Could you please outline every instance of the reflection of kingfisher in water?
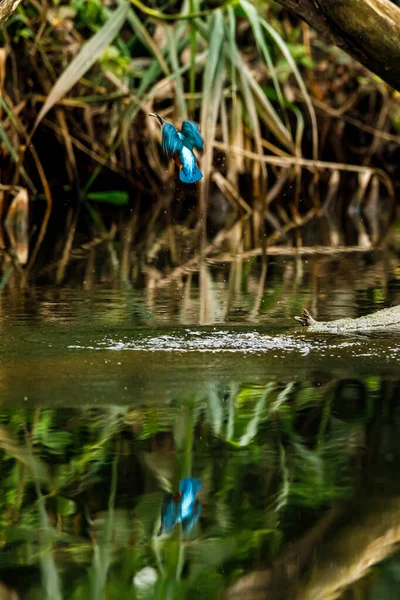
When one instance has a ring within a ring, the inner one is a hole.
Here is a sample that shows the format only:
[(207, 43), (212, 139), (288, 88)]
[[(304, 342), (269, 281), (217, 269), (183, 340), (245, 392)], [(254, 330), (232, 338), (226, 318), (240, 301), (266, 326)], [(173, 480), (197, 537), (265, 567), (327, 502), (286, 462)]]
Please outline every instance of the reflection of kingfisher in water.
[(187, 183), (194, 183), (202, 178), (202, 173), (197, 164), (196, 158), (193, 152), (193, 147), (202, 152), (204, 145), (203, 137), (200, 135), (198, 126), (195, 122), (189, 121), (183, 121), (180, 133), (172, 123), (165, 121), (161, 116), (156, 113), (150, 113), (149, 116), (156, 117), (161, 126), (162, 130), (162, 149), (168, 160), (173, 159), (179, 167), (180, 171), (179, 177), (182, 182)]
[(180, 481), (179, 486), (179, 493), (175, 496), (171, 494), (166, 494), (163, 501), (161, 512), (161, 526), (158, 535), (171, 532), (177, 523), (182, 523), (182, 529), (183, 533), (189, 533), (193, 528), (199, 519), (201, 512), (201, 504), (197, 497), (197, 495), (201, 488), (201, 480), (194, 478), (185, 478)]

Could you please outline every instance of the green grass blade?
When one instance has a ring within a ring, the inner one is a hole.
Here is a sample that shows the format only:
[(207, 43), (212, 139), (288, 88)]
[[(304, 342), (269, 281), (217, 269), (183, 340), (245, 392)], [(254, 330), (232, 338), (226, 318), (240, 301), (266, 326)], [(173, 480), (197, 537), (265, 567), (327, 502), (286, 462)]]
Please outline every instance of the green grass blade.
[[(217, 11), (212, 20), (210, 31), (208, 58), (203, 78), (203, 96), (206, 103), (208, 104), (208, 100), (213, 97), (213, 87), (215, 79), (215, 74), (220, 60), (224, 35), (223, 19), (221, 11)], [(206, 110), (202, 112), (206, 115)]]
[(247, 446), (254, 438), (257, 434), (259, 426), (263, 419), (265, 411), (266, 401), (268, 397), (274, 388), (275, 384), (270, 382), (265, 388), (263, 392), (257, 402), (254, 411), (253, 415), (246, 428), (245, 433), (241, 437), (239, 441), (239, 446), (242, 447)]
[(268, 69), (268, 73), (271, 78), (284, 116), (285, 116), (286, 126), (289, 131), (289, 123), (287, 117), (286, 107), (282, 92), (271, 55), (267, 45), (261, 28), (259, 15), (256, 8), (251, 3), (246, 0), (240, 0), (240, 5), (247, 16), (247, 17), (252, 28), (254, 37), (260, 53), (264, 58)]
[(318, 159), (318, 132), (316, 116), (312, 102), (303, 79), (292, 55), (287, 45), (277, 31), (266, 21), (264, 19), (260, 19), (260, 23), (276, 43), (290, 66), (296, 79), (303, 96), (309, 112), (312, 126), (313, 154), (314, 160)]
[[(197, 30), (192, 20), (189, 25), (190, 57), (189, 85), (189, 90), (192, 97), (195, 93), (196, 89), (196, 64), (197, 42)], [(194, 13), (199, 11), (199, 4), (198, 0), (190, 0), (189, 7), (189, 12)], [(189, 103), (190, 112), (194, 113), (195, 103), (192, 98)]]
[[(259, 118), (257, 113), (257, 109), (254, 98), (242, 67), (244, 67), (244, 63), (237, 48), (235, 35), (236, 29), (236, 19), (233, 9), (228, 9), (228, 28), (230, 55), (233, 59), (232, 61), (237, 71), (237, 82), (242, 95), (253, 133), (257, 151), (260, 155), (263, 154), (262, 139)], [(264, 179), (268, 176), (265, 164), (260, 164), (261, 171)]]
[(108, 203), (117, 206), (121, 206), (129, 204), (129, 196), (128, 192), (124, 191), (116, 190), (109, 190), (107, 191), (93, 192), (87, 194), (86, 199), (98, 202)]
[[(200, 186), (199, 203), (200, 220), (202, 224), (200, 248), (200, 254), (202, 258), (206, 242), (206, 225), (208, 205), (210, 176), (212, 171), (214, 148), (214, 143), (216, 135), (216, 125), (222, 99), (225, 74), (225, 61), (223, 52), (224, 26), (222, 12), (218, 10), (213, 16), (211, 20), (208, 58), (203, 77), (203, 97), (201, 111), (201, 129), (206, 150), (201, 163), (203, 175)], [(200, 274), (200, 322), (204, 322), (207, 318), (207, 295), (205, 291), (207, 287), (207, 270), (203, 264)]]
[(235, 61), (242, 84), (249, 88), (253, 100), (258, 106), (258, 111), (260, 116), (276, 139), (292, 152), (294, 151), (294, 144), (291, 135), (261, 88), (238, 52), (235, 57)]
[[(228, 43), (232, 54), (235, 50), (236, 44), (236, 21), (234, 11), (232, 7), (228, 7), (228, 20), (227, 29)], [(236, 69), (232, 60), (230, 64), (231, 68), (230, 70), (232, 93), (232, 100), (233, 112), (235, 112), (235, 106), (237, 102), (237, 84)]]
[[(257, 105), (257, 111), (259, 115), (274, 136), (287, 148), (294, 153), (294, 144), (291, 135), (280, 118), (278, 114), (253, 76), (241, 56), (237, 47), (236, 41), (230, 44), (226, 40), (223, 45), (223, 51), (226, 59), (234, 65), (241, 80), (246, 82), (246, 86), (251, 92), (254, 101)], [(194, 21), (196, 27), (209, 46), (212, 35), (205, 23), (199, 20)], [(232, 7), (228, 7), (225, 13), (233, 22), (235, 19)], [(227, 31), (235, 31), (234, 27), (231, 27), (228, 22)]]
[(170, 71), (164, 57), (162, 52), (157, 47), (152, 38), (145, 28), (140, 20), (132, 9), (129, 9), (127, 16), (127, 19), (133, 30), (136, 34), (138, 38), (144, 46), (148, 48), (155, 58), (164, 74), (168, 75)]
[(34, 131), (46, 114), (79, 80), (104, 52), (114, 39), (120, 30), (127, 17), (129, 6), (128, 2), (122, 2), (118, 9), (113, 12), (110, 17), (103, 26), (83, 47), (67, 68), (56, 81), (39, 113), (34, 125)]
[(117, 485), (117, 477), (118, 456), (116, 456), (112, 464), (112, 470), (107, 515), (104, 524), (104, 529), (102, 533), (102, 539), (94, 544), (93, 562), (90, 574), (92, 582), (92, 596), (93, 600), (100, 600), (105, 598), (107, 580), (112, 560), (113, 540), (113, 530), (115, 523), (115, 504)]
[(222, 14), (219, 10), (214, 15), (211, 21), (208, 58), (204, 72), (203, 79), (203, 98), (201, 114), (201, 129), (204, 140), (206, 151), (202, 164), (205, 184), (201, 188), (201, 196), (205, 202), (207, 195), (207, 182), (212, 168), (213, 148), (217, 118), (222, 95), (222, 89), (225, 66), (222, 53), (224, 34), (224, 27)]
[(176, 32), (173, 28), (169, 27), (167, 29), (167, 45), (170, 57), (171, 64), (173, 71), (175, 86), (177, 103), (179, 112), (179, 116), (186, 120), (187, 117), (187, 109), (184, 91), (184, 84), (182, 76), (179, 71), (179, 65), (177, 51), (177, 45)]
[(259, 154), (263, 155), (262, 142), (262, 138), (259, 118), (258, 118), (256, 102), (252, 92), (250, 82), (247, 76), (245, 69), (241, 70), (239, 67), (238, 71), (239, 77), (239, 86), (243, 96), (246, 109), (249, 119), (249, 123), (254, 135), (257, 151)]

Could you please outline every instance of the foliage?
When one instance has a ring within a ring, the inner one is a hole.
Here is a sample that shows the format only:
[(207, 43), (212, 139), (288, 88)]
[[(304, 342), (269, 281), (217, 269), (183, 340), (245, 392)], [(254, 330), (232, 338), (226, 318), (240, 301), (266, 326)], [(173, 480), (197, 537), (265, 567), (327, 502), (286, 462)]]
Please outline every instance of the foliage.
[[(215, 249), (206, 245), (207, 228), (216, 214), (225, 249), (240, 243), (244, 249), (263, 248), (277, 242), (301, 244), (301, 226), (327, 213), (339, 184), (352, 180), (355, 212), (368, 197), (371, 206), (385, 187), (392, 198), (390, 179), (371, 160), (378, 147), (378, 137), (365, 146), (366, 159), (361, 166), (349, 164), (351, 155), (345, 160), (323, 161), (315, 107), (324, 96), (334, 103), (342, 92), (326, 89), (333, 76), (325, 65), (332, 52), (310, 38), (309, 31), (289, 22), (284, 11), (272, 4), (242, 0), (207, 6), (197, 0), (187, 0), (167, 8), (161, 5), (149, 7), (138, 0), (104, 3), (95, 0), (63, 2), (54, 0), (49, 8), (40, 2), (21, 4), (2, 32), (4, 47), (0, 55), (0, 85), (4, 91), (0, 100), (0, 148), (2, 152), (2, 191), (6, 206), (12, 201), (17, 183), (29, 194), (33, 218), (19, 249), (12, 243), (3, 265), (4, 273), (25, 285), (33, 269), (37, 272), (41, 246), (59, 241), (51, 248), (55, 266), (49, 269), (58, 284), (65, 279), (74, 246), (79, 249), (86, 238), (107, 248), (112, 275), (127, 284), (135, 270), (132, 246), (150, 262), (152, 249), (167, 235), (171, 252), (160, 260), (170, 267), (180, 265), (176, 239), (183, 223), (190, 233), (196, 231), (196, 213), (186, 213), (198, 203), (203, 252)], [(188, 188), (176, 190), (178, 198), (185, 193), (185, 203), (172, 201), (175, 195), (174, 171), (166, 168), (159, 151), (159, 128), (146, 114), (154, 109), (176, 123), (188, 117), (200, 122), (207, 149), (201, 160), (204, 177), (198, 193)], [(364, 77), (354, 92), (361, 106), (365, 92), (384, 103), (383, 113), (396, 126), (397, 107), (383, 84)], [(379, 239), (373, 214), (368, 230), (355, 215), (354, 224), (359, 244), (372, 245)], [(335, 60), (346, 65), (348, 79), (358, 68), (336, 51)], [(328, 217), (330, 243), (338, 241), (337, 227)], [(29, 252), (27, 267), (19, 271), (19, 258)], [(65, 232), (54, 232), (55, 223), (65, 223)], [(322, 80), (313, 79), (312, 69), (323, 72)]]

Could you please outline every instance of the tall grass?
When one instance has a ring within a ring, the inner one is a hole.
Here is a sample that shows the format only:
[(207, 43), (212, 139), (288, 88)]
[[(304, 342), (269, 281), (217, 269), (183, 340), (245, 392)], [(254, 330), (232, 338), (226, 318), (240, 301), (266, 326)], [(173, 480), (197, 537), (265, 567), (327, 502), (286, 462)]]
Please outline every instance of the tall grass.
[[(27, 280), (48, 231), (51, 216), (61, 210), (51, 195), (55, 179), (62, 179), (80, 201), (72, 202), (65, 217), (64, 243), (55, 248), (55, 257), (60, 261), (56, 270), (58, 284), (65, 278), (77, 231), (89, 218), (89, 229), (107, 245), (113, 271), (119, 273), (118, 236), (122, 230), (107, 214), (105, 203), (115, 208), (124, 204), (136, 211), (133, 190), (140, 190), (149, 209), (138, 216), (152, 224), (145, 248), (151, 247), (159, 232), (154, 228), (168, 225), (172, 263), (177, 263), (172, 216), (182, 221), (185, 211), (174, 211), (175, 171), (166, 166), (159, 150), (159, 128), (146, 114), (155, 110), (178, 125), (188, 116), (200, 123), (206, 151), (200, 161), (204, 177), (197, 191), (188, 188), (177, 192), (194, 200), (197, 195), (202, 256), (206, 255), (208, 246), (206, 227), (209, 201), (219, 194), (233, 206), (234, 220), (240, 224), (242, 247), (248, 250), (262, 246), (266, 249), (266, 229), (272, 225), (277, 240), (286, 226), (297, 231), (296, 245), (303, 243), (298, 233), (304, 220), (321, 215), (320, 182), (326, 187), (325, 171), (360, 172), (356, 166), (321, 161), (316, 113), (299, 65), (292, 52), (295, 45), (285, 38), (280, 16), (269, 4), (259, 5), (246, 0), (203, 9), (198, 0), (184, 0), (178, 12), (165, 12), (136, 0), (121, 0), (110, 8), (94, 0), (84, 3), (76, 1), (68, 3), (53, 2), (49, 10), (40, 2), (20, 6), (2, 33), (4, 50), (1, 56), (5, 77), (0, 78), (0, 145), (5, 158), (1, 184), (26, 186), (32, 200), (41, 199), (43, 189), (47, 207), (31, 239), (32, 250), (23, 282)], [(366, 186), (361, 186), (355, 204), (358, 208), (372, 190), (371, 182), (383, 182), (392, 197), (391, 184), (382, 172), (364, 165)], [(41, 141), (50, 130), (64, 149), (65, 161), (54, 166), (49, 149)], [(300, 202), (306, 186), (311, 186), (311, 202), (305, 203), (312, 213), (302, 211)], [(367, 232), (356, 222), (362, 244), (371, 244)], [(111, 178), (112, 182), (100, 197), (93, 194)], [(225, 227), (225, 240), (234, 243), (232, 233)], [(27, 71), (33, 79), (30, 89), (25, 82)], [(186, 220), (189, 229), (196, 225), (196, 218)], [(276, 212), (270, 207), (275, 200)]]

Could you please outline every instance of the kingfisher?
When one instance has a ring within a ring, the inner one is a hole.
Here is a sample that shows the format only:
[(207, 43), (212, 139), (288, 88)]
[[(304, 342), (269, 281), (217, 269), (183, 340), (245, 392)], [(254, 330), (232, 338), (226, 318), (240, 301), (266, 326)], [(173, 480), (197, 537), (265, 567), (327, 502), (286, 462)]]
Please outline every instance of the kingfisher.
[(184, 478), (179, 483), (179, 493), (175, 496), (169, 493), (165, 495), (161, 509), (161, 526), (157, 535), (164, 533), (170, 533), (178, 523), (182, 523), (182, 530), (184, 534), (190, 533), (197, 522), (201, 514), (201, 504), (197, 496), (201, 488), (201, 480), (194, 478)]
[(173, 159), (179, 167), (180, 171), (179, 176), (182, 182), (190, 184), (199, 181), (203, 175), (197, 164), (196, 158), (193, 152), (193, 147), (202, 152), (204, 145), (204, 140), (200, 134), (198, 124), (192, 121), (183, 120), (180, 133), (172, 123), (165, 120), (156, 113), (149, 113), (149, 116), (155, 117), (161, 126), (162, 132), (162, 151), (169, 160)]

